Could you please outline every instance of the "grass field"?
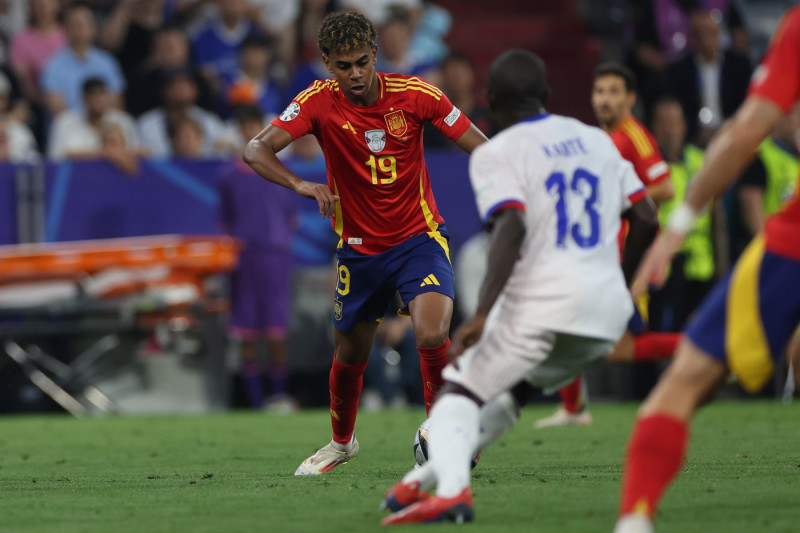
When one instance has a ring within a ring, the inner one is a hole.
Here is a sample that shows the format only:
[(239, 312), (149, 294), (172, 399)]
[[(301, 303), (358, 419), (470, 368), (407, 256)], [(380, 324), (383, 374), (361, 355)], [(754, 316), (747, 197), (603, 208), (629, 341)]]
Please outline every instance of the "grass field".
[[(178, 532), (363, 532), (380, 530), (378, 504), (384, 491), (413, 463), (411, 440), (422, 415), (419, 411), (397, 411), (360, 415), (357, 428), (362, 455), (323, 478), (294, 478), (295, 466), (328, 440), (329, 422), (325, 411), (310, 411), (288, 417), (249, 413), (185, 417), (143, 417), (76, 420), (62, 416), (0, 418), (0, 531), (27, 532), (171, 531)], [(611, 532), (615, 518), (622, 454), (635, 412), (635, 405), (598, 405), (593, 408), (595, 423), (591, 427), (532, 430), (532, 420), (550, 412), (550, 407), (528, 408), (517, 428), (485, 452), (474, 474), (476, 522), (468, 526), (436, 525), (432, 531), (507, 532)], [(680, 479), (666, 496), (659, 516), (658, 532), (770, 532), (797, 533), (800, 527), (800, 406), (767, 402), (720, 403), (703, 410), (694, 426), (689, 459)], [(404, 526), (392, 530), (409, 531), (422, 526)]]

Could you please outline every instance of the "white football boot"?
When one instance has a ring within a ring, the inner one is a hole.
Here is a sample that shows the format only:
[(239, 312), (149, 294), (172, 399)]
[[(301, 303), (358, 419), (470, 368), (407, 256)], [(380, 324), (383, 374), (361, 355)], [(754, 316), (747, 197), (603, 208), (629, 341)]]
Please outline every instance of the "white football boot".
[(343, 445), (332, 441), (303, 462), (296, 470), (295, 476), (306, 476), (319, 475), (330, 472), (339, 465), (343, 464), (356, 457), (359, 451), (359, 444), (354, 434), (349, 444)]
[(538, 429), (550, 427), (559, 427), (575, 425), (583, 426), (592, 424), (592, 418), (590, 413), (585, 410), (579, 413), (570, 413), (560, 406), (553, 415), (537, 420), (534, 424), (534, 428)]
[(614, 531), (614, 533), (654, 533), (653, 522), (645, 515), (633, 513), (620, 517), (616, 524)]

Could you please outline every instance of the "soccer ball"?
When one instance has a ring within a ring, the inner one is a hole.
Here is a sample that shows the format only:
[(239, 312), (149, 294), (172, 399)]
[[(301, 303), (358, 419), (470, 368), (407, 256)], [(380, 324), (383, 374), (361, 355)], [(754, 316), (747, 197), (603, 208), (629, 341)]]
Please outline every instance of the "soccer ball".
[[(430, 434), (430, 419), (424, 420), (415, 433), (413, 446), (415, 461), (420, 467), (428, 461), (428, 445)], [(480, 452), (476, 453), (471, 462), (471, 469), (473, 469), (477, 466), (480, 456)]]

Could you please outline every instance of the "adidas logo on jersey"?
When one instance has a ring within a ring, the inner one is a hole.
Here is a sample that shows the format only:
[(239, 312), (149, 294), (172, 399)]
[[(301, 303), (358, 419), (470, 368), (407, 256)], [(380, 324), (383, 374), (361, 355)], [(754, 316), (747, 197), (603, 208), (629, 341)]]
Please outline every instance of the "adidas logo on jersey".
[(440, 284), (437, 278), (432, 274), (431, 274), (426, 277), (420, 285), (420, 287), (422, 287), (428, 285), (435, 285), (439, 286)]

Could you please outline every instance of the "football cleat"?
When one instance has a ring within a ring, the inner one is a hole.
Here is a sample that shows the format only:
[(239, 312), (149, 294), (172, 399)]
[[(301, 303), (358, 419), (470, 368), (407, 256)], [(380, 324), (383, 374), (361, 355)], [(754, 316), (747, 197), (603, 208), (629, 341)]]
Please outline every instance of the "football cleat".
[(583, 411), (578, 413), (570, 413), (560, 406), (553, 415), (537, 420), (534, 424), (534, 428), (538, 429), (550, 427), (559, 427), (577, 425), (581, 426), (590, 425), (592, 422), (591, 414), (587, 411)]
[(424, 523), (450, 521), (459, 524), (472, 521), (474, 517), (472, 492), (468, 486), (458, 495), (452, 498), (446, 498), (435, 496), (418, 502), (398, 512), (393, 513), (382, 520), (381, 525), (390, 525), (412, 523)]
[(389, 510), (392, 512), (397, 512), (417, 502), (430, 498), (430, 495), (426, 492), (419, 490), (420, 486), (420, 482), (404, 483), (401, 481), (396, 482), (395, 486), (386, 493), (379, 508)]
[(646, 515), (635, 513), (620, 516), (613, 533), (653, 533), (654, 531), (652, 520)]
[(303, 462), (297, 469), (294, 476), (306, 476), (319, 475), (330, 472), (339, 465), (343, 464), (356, 457), (359, 451), (359, 444), (354, 435), (349, 444), (343, 445), (332, 441)]

